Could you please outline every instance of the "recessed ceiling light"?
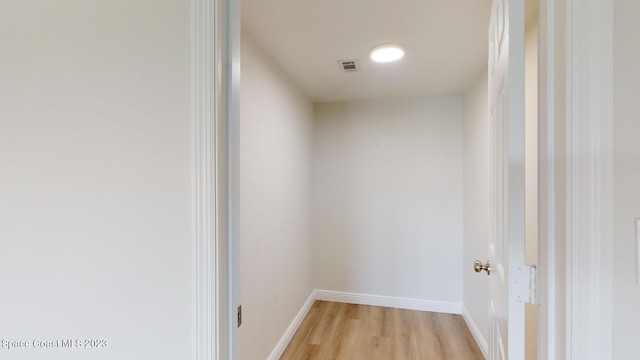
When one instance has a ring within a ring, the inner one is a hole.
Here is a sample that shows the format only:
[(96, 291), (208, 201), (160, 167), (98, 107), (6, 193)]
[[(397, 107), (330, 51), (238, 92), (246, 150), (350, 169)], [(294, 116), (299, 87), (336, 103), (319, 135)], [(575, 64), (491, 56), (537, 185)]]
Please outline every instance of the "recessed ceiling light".
[(404, 48), (397, 44), (386, 44), (374, 48), (371, 52), (370, 56), (373, 61), (383, 63), (395, 61), (401, 59), (404, 55)]

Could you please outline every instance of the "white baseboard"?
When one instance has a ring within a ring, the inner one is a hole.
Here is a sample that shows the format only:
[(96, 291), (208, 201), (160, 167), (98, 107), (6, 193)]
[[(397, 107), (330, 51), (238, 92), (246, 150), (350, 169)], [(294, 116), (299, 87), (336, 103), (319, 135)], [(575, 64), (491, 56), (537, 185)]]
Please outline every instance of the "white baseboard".
[(483, 354), (485, 359), (488, 359), (488, 343), (484, 336), (471, 316), (464, 305), (463, 308), (462, 315), (476, 342), (480, 348)]
[[(384, 296), (334, 291), (320, 290), (314, 290), (296, 316), (267, 359), (268, 360), (278, 360), (282, 355), (315, 301), (317, 300), (377, 306), (444, 313), (455, 314), (463, 314), (463, 307), (461, 303), (446, 302)], [(468, 321), (467, 321), (474, 337), (478, 342), (486, 358), (486, 342), (481, 338), (476, 337), (477, 327), (472, 328)], [(480, 343), (481, 339), (485, 343)]]
[(404, 309), (425, 311), (454, 314), (462, 314), (462, 303), (457, 303), (405, 298), (383, 296), (334, 291), (320, 290), (315, 290), (315, 299), (320, 300), (364, 305), (368, 305), (399, 308)]
[(277, 360), (281, 357), (289, 343), (293, 337), (315, 301), (315, 291), (311, 293), (311, 294), (302, 307), (298, 313), (294, 318), (292, 322), (271, 353), (266, 360)]

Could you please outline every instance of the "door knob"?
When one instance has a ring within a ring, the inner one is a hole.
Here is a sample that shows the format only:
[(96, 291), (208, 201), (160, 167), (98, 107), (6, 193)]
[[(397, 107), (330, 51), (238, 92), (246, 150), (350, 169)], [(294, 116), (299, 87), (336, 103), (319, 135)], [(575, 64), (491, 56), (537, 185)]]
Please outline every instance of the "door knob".
[(481, 261), (477, 260), (474, 263), (474, 271), (478, 273), (484, 270), (487, 272), (487, 275), (490, 275), (491, 268), (490, 267), (490, 263), (488, 260), (484, 265)]

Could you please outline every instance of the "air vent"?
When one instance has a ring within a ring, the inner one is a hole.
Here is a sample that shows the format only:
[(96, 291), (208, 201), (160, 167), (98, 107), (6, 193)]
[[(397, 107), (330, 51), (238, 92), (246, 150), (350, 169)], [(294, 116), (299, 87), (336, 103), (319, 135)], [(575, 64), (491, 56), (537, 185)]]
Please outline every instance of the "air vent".
[(350, 59), (348, 60), (338, 60), (338, 64), (342, 72), (357, 72), (361, 71), (359, 63), (360, 62), (356, 59)]

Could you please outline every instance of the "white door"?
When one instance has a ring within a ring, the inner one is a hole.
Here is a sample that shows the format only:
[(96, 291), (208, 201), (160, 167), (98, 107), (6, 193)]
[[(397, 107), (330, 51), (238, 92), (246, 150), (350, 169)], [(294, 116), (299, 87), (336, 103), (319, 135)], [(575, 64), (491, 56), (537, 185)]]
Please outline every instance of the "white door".
[(525, 31), (524, 16), (524, 0), (493, 0), (489, 36), (489, 102), (491, 129), (492, 199), (492, 229), (489, 247), (490, 279), (489, 299), (490, 325), (489, 356), (491, 360), (501, 359), (524, 360), (525, 339), (524, 334), (524, 308), (523, 297), (517, 290), (523, 286), (528, 287), (528, 274), (525, 267), (525, 234), (524, 230), (525, 216), (524, 163), (525, 159), (524, 124), (524, 38)]

